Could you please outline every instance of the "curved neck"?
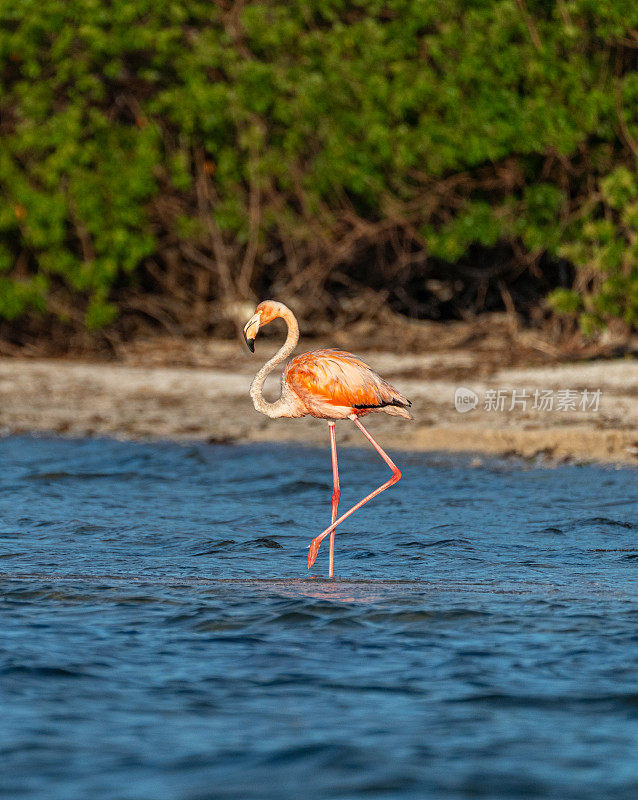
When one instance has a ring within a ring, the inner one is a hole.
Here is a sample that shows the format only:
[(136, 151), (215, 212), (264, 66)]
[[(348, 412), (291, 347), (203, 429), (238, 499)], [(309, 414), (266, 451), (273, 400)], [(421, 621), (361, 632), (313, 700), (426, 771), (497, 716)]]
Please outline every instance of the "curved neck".
[(256, 410), (272, 418), (280, 417), (284, 415), (288, 409), (288, 404), (285, 398), (281, 397), (273, 403), (268, 402), (263, 396), (262, 390), (266, 377), (280, 364), (287, 359), (297, 345), (299, 338), (299, 329), (297, 321), (293, 313), (284, 305), (279, 316), (285, 320), (288, 330), (286, 341), (276, 354), (260, 369), (251, 383), (250, 394)]

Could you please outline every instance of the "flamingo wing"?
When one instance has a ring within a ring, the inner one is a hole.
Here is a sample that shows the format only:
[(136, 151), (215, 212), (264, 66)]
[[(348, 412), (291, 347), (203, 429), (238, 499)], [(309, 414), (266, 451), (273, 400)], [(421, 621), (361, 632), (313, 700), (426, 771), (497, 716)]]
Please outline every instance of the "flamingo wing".
[[(359, 413), (383, 409), (402, 409), (412, 404), (409, 400), (383, 379), (358, 357), (350, 353), (334, 349), (309, 351), (290, 361), (285, 371), (284, 380), (303, 401), (312, 413), (332, 410), (339, 408), (350, 413)], [(401, 415), (410, 416), (406, 411)]]

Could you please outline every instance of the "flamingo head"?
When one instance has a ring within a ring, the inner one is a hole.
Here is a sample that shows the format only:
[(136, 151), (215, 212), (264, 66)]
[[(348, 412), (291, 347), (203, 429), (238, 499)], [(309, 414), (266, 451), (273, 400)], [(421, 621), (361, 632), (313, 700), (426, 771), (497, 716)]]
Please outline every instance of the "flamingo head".
[(254, 342), (260, 328), (277, 318), (282, 316), (285, 308), (282, 304), (275, 301), (267, 300), (258, 305), (253, 316), (248, 321), (244, 327), (243, 332), (246, 343), (251, 352), (254, 352)]

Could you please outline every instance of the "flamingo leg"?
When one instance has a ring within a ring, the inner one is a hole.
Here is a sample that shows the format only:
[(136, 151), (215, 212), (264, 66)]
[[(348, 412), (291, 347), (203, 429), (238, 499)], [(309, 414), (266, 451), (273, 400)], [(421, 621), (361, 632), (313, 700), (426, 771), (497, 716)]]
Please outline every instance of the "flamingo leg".
[[(332, 505), (331, 524), (336, 521), (340, 495), (340, 489), (338, 469), (335, 428), (335, 422), (329, 422), (332, 461), (333, 483)], [(335, 529), (330, 532), (329, 561), (329, 577), (333, 578)]]
[(332, 523), (329, 527), (311, 541), (308, 557), (308, 569), (312, 566), (317, 556), (320, 545), (323, 540), (327, 535), (332, 533), (337, 526), (366, 503), (373, 498), (400, 480), (402, 474), (399, 469), (362, 424), (354, 414), (351, 418), (364, 435), (370, 442), (382, 458), (392, 471), (392, 476), (383, 484), (353, 506)]

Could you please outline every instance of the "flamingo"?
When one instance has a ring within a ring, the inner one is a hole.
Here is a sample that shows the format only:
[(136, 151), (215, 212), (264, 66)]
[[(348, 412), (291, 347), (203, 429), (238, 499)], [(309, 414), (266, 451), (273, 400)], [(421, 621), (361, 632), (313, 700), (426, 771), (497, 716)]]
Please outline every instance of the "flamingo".
[[(287, 337), (282, 347), (256, 374), (251, 384), (250, 393), (255, 409), (271, 418), (296, 418), (308, 415), (328, 420), (332, 460), (333, 486), (331, 524), (311, 541), (308, 557), (308, 570), (315, 563), (322, 540), (330, 534), (329, 559), (329, 577), (333, 578), (335, 528), (370, 500), (399, 481), (403, 474), (359, 420), (361, 416), (376, 412), (412, 419), (408, 408), (412, 403), (355, 355), (335, 349), (314, 350), (297, 356), (288, 363), (282, 375), (280, 398), (272, 403), (263, 398), (263, 386), (267, 375), (288, 358), (298, 343), (299, 327), (293, 312), (282, 303), (268, 300), (259, 304), (244, 328), (244, 339), (252, 353), (258, 330), (279, 317), (285, 320), (288, 330)], [(340, 490), (335, 431), (335, 421), (349, 419), (355, 424), (393, 472), (389, 479), (337, 518)]]

